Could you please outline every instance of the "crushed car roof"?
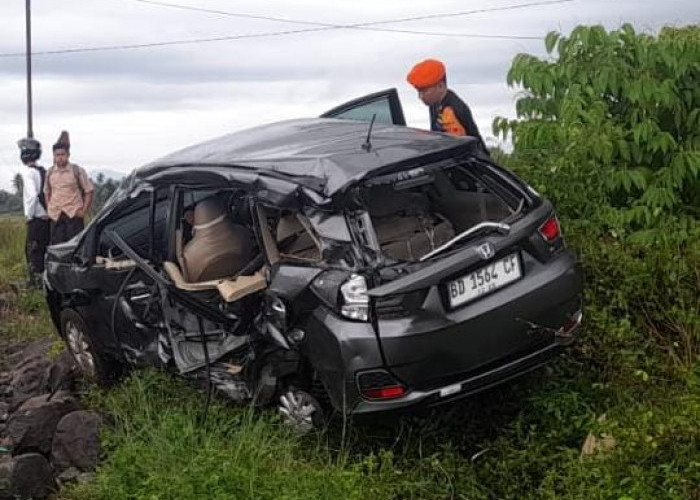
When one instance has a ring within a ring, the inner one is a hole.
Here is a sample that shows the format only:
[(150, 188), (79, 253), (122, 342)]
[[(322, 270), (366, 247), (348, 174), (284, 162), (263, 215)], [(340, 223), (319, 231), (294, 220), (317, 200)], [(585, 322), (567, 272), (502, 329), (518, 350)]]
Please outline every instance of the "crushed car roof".
[(316, 194), (317, 201), (329, 198), (351, 183), (382, 167), (414, 161), (425, 156), (443, 153), (478, 154), (477, 141), (469, 137), (455, 137), (406, 127), (374, 123), (370, 136), (371, 148), (362, 148), (368, 136), (369, 123), (360, 121), (316, 118), (284, 121), (233, 133), (183, 149), (159, 159), (136, 170), (135, 177), (150, 182), (182, 180), (194, 183), (197, 176), (203, 182), (212, 175), (246, 183), (262, 182), (269, 185), (269, 189), (275, 190), (273, 179), (299, 186)]

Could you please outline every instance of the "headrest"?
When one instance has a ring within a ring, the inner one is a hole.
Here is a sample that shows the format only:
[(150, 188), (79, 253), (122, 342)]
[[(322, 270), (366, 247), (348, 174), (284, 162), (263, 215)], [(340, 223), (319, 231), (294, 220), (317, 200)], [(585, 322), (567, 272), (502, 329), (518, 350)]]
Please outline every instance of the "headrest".
[(219, 199), (211, 197), (213, 198), (207, 198), (201, 201), (195, 206), (194, 217), (194, 229), (198, 230), (213, 226), (225, 218), (226, 213), (223, 205)]

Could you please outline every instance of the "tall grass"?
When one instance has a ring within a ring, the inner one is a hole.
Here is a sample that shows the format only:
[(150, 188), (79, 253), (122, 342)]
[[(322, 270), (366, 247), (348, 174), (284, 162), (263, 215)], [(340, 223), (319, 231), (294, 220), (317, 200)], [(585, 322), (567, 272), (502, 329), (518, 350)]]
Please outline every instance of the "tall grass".
[(26, 225), (23, 217), (0, 215), (0, 345), (11, 342), (31, 340), (52, 335), (53, 327), (46, 309), (43, 294), (40, 290), (26, 288), (25, 283), (27, 276), (25, 258), (25, 243)]
[[(588, 281), (584, 332), (571, 350), (544, 370), (454, 405), (435, 409), (423, 414), (383, 420), (350, 422), (348, 429), (335, 422), (324, 432), (302, 438), (290, 434), (271, 411), (227, 406), (222, 401), (214, 402), (205, 426), (200, 423), (203, 396), (181, 381), (156, 370), (138, 371), (111, 391), (90, 390), (87, 403), (105, 415), (102, 462), (93, 481), (62, 490), (63, 500), (112, 499), (126, 500), (253, 499), (465, 499), (700, 500), (700, 364), (692, 356), (679, 371), (675, 353), (666, 351), (637, 309), (615, 306), (636, 293), (631, 283), (616, 286), (614, 274), (607, 281), (595, 273), (622, 251), (611, 246), (607, 253), (591, 248), (587, 250)], [(28, 291), (19, 286), (24, 279), (24, 222), (19, 218), (0, 218), (0, 343), (50, 335), (52, 331), (40, 292)], [(581, 447), (588, 434), (613, 436), (616, 444), (613, 450), (582, 458)], [(570, 234), (578, 246), (586, 244)]]

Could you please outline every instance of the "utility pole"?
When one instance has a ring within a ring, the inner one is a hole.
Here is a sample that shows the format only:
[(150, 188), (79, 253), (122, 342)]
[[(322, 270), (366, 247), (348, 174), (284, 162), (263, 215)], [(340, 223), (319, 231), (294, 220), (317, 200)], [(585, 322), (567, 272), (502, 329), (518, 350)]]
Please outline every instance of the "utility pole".
[(32, 91), (32, 60), (31, 37), (31, 11), (30, 0), (26, 0), (25, 9), (26, 33), (26, 69), (27, 91), (27, 138), (33, 138)]

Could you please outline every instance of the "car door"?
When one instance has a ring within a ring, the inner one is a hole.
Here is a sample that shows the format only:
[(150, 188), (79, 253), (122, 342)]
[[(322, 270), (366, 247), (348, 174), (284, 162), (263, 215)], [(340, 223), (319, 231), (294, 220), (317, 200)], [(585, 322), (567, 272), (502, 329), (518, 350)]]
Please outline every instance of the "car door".
[(158, 253), (163, 246), (163, 238), (167, 217), (168, 202), (166, 193), (144, 192), (136, 198), (125, 200), (103, 221), (98, 224), (94, 258), (86, 274), (87, 282), (92, 284), (95, 307), (92, 316), (99, 316), (113, 340), (117, 342), (126, 358), (131, 362), (158, 363), (158, 334), (162, 327), (162, 323), (156, 284), (149, 276), (141, 271), (132, 259), (128, 258), (113, 240), (111, 234), (117, 234), (131, 245), (139, 255), (150, 262), (157, 260)]
[(406, 121), (396, 88), (392, 88), (354, 99), (340, 105), (322, 114), (320, 118), (334, 118), (364, 121), (370, 122), (373, 116), (376, 116), (375, 121), (379, 123), (406, 126)]
[(146, 261), (130, 244), (118, 235), (111, 234), (120, 250), (134, 262), (140, 272), (147, 276), (156, 286), (151, 298), (159, 303), (163, 327), (163, 353), (173, 360), (180, 373), (192, 372), (236, 351), (247, 349), (250, 329), (255, 316), (258, 300), (257, 295), (267, 284), (264, 275), (258, 268), (262, 266), (262, 257), (253, 259), (235, 276), (223, 276), (219, 278), (196, 282), (187, 281), (182, 258), (185, 234), (192, 233), (191, 225), (192, 221), (186, 214), (191, 211), (193, 218), (197, 203), (209, 197), (217, 197), (230, 200), (237, 197), (233, 191), (205, 187), (194, 189), (173, 185), (169, 210), (170, 216), (163, 239), (164, 259), (160, 268)]

